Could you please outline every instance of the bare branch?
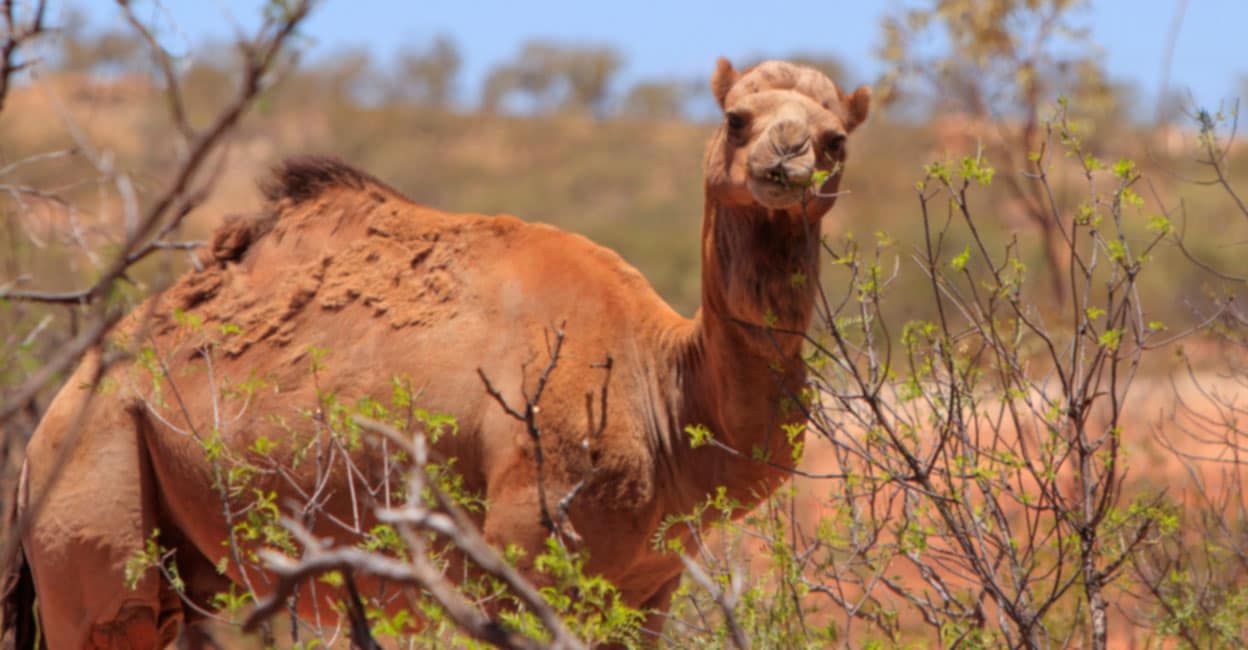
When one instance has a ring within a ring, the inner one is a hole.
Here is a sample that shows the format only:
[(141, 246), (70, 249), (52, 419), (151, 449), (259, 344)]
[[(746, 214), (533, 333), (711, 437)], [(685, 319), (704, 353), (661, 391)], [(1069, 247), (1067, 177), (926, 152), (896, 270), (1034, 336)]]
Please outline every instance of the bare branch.
[(260, 552), (261, 558), (269, 569), (278, 575), (279, 579), (272, 594), (258, 603), (244, 623), (243, 630), (252, 633), (266, 620), (280, 611), (301, 585), (318, 576), (331, 571), (352, 572), (382, 578), (399, 584), (425, 589), (443, 607), (458, 626), (475, 638), (504, 648), (533, 649), (546, 647), (536, 641), (506, 631), (499, 622), (487, 618), (470, 603), (426, 560), (414, 558), (410, 564), (353, 547), (327, 548), (298, 522), (284, 518), (283, 523), (304, 546), (304, 555), (298, 561), (278, 552), (266, 550)]
[(183, 102), (183, 96), (169, 54), (157, 41), (153, 34), (135, 15), (130, 0), (116, 0), (126, 21), (146, 44), (162, 75), (165, 85), (165, 91), (174, 125), (181, 135), (189, 142), (195, 139), (195, 132), (188, 120)]
[[(567, 507), (586, 481), (580, 481), (560, 501), (556, 510), (556, 516), (551, 515), (547, 493), (544, 454), (542, 444), (542, 431), (537, 419), (541, 411), (540, 400), (550, 378), (559, 361), (559, 356), (565, 336), (564, 323), (554, 329), (554, 342), (550, 345), (548, 361), (539, 376), (532, 397), (525, 391), (522, 378), (521, 393), (526, 398), (523, 413), (510, 406), (500, 392), (490, 381), (481, 368), (476, 369), (487, 393), (509, 416), (524, 423), (526, 430), (533, 442), (537, 492), (541, 522), (562, 543), (580, 544), (581, 537), (567, 516)], [(603, 391), (603, 426), (605, 426), (605, 385)], [(608, 357), (607, 366), (609, 380), (610, 361)], [(592, 430), (592, 418), (590, 424)]]
[(42, 36), (46, 30), (44, 22), (46, 10), (46, 0), (36, 0), (35, 7), (27, 23), (19, 25), (19, 18), (16, 14), (15, 0), (3, 0), (0, 11), (3, 15), (4, 27), (3, 41), (0, 45), (0, 110), (3, 110), (13, 75), (31, 65), (31, 61), (15, 61), (14, 58), (19, 50), (26, 44)]
[[(211, 188), (211, 181), (193, 188), (194, 179), (265, 86), (264, 80), (271, 74), (287, 41), (310, 11), (314, 0), (300, 0), (276, 22), (265, 22), (252, 43), (241, 46), (247, 56), (244, 65), (244, 80), (231, 104), (220, 112), (209, 128), (195, 138), (186, 157), (175, 171), (169, 184), (127, 234), (120, 252), (102, 272), (98, 280), (88, 288), (63, 293), (0, 288), (0, 300), (28, 301), (54, 304), (77, 305), (93, 303), (110, 294), (117, 283), (126, 280), (129, 268), (154, 252), (169, 249), (188, 249), (192, 244), (171, 243), (167, 238), (193, 209), (206, 199)], [(85, 351), (97, 344), (122, 314), (111, 309), (104, 318), (90, 326), (89, 336), (81, 336), (13, 393), (14, 397), (0, 412), (0, 422), (6, 421), (21, 404), (54, 377), (78, 360)], [(37, 21), (42, 21), (43, 0), (38, 5)], [(3, 9), (11, 15), (13, 3), (6, 1)], [(90, 147), (79, 147), (85, 152)]]
[(722, 612), (725, 623), (729, 628), (734, 645), (740, 650), (748, 650), (751, 646), (749, 640), (737, 619), (735, 611), (735, 604), (742, 586), (738, 574), (734, 573), (731, 580), (731, 591), (719, 588), (713, 582), (701, 567), (686, 556), (681, 556), (690, 578), (709, 593)]
[[(475, 638), (507, 648), (532, 648), (547, 647), (536, 641), (505, 630), (501, 622), (484, 614), (472, 604), (420, 552), (413, 552), (410, 562), (403, 562), (354, 548), (328, 548), (297, 522), (285, 519), (285, 524), (299, 540), (304, 549), (304, 556), (297, 560), (276, 552), (266, 552), (263, 559), (280, 578), (277, 591), (258, 605), (245, 624), (247, 630), (255, 629), (261, 621), (277, 612), (303, 581), (330, 570), (350, 570), (363, 575), (372, 575), (425, 589), (447, 611), (456, 624)], [(398, 508), (378, 508), (377, 519), (397, 526), (432, 532), (448, 540), (479, 568), (505, 583), (528, 609), (534, 612), (553, 637), (550, 647), (571, 650), (583, 647), (537, 590), (488, 544), (465, 513), (424, 474), (427, 457), (423, 434), (408, 438), (387, 425), (362, 417), (355, 417), (358, 424), (408, 452), (413, 461), (411, 472), (416, 497), (424, 491), (430, 492), (441, 513), (411, 503)]]

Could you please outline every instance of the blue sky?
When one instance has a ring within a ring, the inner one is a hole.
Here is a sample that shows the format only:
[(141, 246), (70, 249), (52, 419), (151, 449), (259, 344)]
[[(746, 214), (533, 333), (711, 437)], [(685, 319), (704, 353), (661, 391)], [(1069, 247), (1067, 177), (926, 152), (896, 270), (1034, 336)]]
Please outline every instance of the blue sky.
[[(735, 0), (588, 0), (494, 0), (423, 2), (392, 0), (323, 0), (304, 30), (311, 37), (313, 58), (327, 57), (347, 47), (365, 47), (383, 62), (405, 44), (424, 46), (434, 34), (447, 33), (457, 42), (464, 60), (460, 83), (467, 96), (473, 98), (489, 68), (512, 57), (524, 41), (534, 38), (616, 46), (627, 59), (618, 79), (622, 87), (640, 78), (707, 78), (719, 54), (738, 60), (764, 55), (779, 56), (796, 52), (829, 52), (845, 62), (858, 81), (871, 81), (883, 70), (874, 53), (880, 41), (880, 18), (904, 5), (898, 0), (825, 0), (821, 3), (764, 3)], [(1248, 75), (1248, 49), (1243, 41), (1248, 20), (1248, 0), (1188, 0), (1171, 67), (1171, 87), (1190, 91), (1199, 105), (1212, 106), (1243, 91), (1242, 79)], [(1164, 45), (1178, 0), (1095, 0), (1077, 13), (1077, 24), (1088, 28), (1104, 50), (1104, 62), (1112, 77), (1133, 82), (1149, 100), (1158, 90)], [(163, 0), (170, 16), (189, 43), (230, 36), (230, 18), (242, 24), (254, 23), (262, 0)], [(93, 0), (85, 7), (96, 25), (112, 20), (116, 11), (111, 1)]]

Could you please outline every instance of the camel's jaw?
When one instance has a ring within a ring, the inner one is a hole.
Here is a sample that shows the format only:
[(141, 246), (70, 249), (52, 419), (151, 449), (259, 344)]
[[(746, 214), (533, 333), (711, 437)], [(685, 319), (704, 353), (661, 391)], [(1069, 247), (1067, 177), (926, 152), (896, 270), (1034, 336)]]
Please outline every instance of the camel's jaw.
[(792, 183), (779, 174), (758, 175), (750, 174), (747, 180), (747, 188), (756, 202), (766, 208), (779, 210), (799, 206), (805, 197), (807, 189), (806, 185), (800, 185)]
[(832, 205), (829, 199), (839, 187), (839, 170), (839, 160), (832, 170), (800, 163), (786, 163), (759, 168), (751, 164), (745, 176), (745, 187), (754, 203), (771, 210), (796, 210), (803, 207), (815, 207), (820, 203), (823, 212)]

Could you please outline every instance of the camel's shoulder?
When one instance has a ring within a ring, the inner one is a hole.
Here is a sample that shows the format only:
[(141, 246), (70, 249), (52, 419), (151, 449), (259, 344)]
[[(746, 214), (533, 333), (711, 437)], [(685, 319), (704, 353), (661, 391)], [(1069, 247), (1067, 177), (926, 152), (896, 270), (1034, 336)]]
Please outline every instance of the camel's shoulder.
[(668, 304), (662, 299), (642, 273), (615, 251), (597, 243), (585, 236), (542, 223), (524, 222), (506, 216), (499, 225), (510, 230), (506, 236), (506, 254), (497, 260), (480, 260), (493, 266), (499, 283), (506, 282), (509, 276), (527, 289), (526, 293), (543, 302), (564, 302), (579, 301), (586, 307), (591, 305), (613, 310), (622, 318), (629, 312), (647, 316), (676, 316)]

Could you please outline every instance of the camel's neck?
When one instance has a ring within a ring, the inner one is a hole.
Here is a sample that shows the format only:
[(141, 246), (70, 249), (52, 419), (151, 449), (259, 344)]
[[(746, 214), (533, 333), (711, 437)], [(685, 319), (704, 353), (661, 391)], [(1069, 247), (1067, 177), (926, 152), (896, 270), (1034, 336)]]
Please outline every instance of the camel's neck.
[[(719, 206), (708, 195), (703, 223), (702, 262), (702, 307), (674, 352), (681, 401), (674, 416), (682, 430), (672, 432), (671, 457), (679, 502), (698, 501), (721, 484), (729, 486), (731, 495), (751, 503), (788, 476), (780, 467), (794, 464), (792, 443), (783, 426), (804, 419), (798, 403), (806, 374), (801, 359), (802, 335), (810, 324), (818, 275), (819, 221), (763, 210)], [(692, 448), (685, 426), (705, 426), (716, 441), (736, 451), (730, 453), (711, 445)]]
[(707, 349), (725, 357), (766, 357), (768, 361), (795, 356), (800, 352), (803, 334), (810, 323), (819, 266), (819, 219), (770, 212), (760, 207), (741, 208), (719, 206), (708, 195), (702, 228), (702, 306), (696, 318), (696, 329)]

